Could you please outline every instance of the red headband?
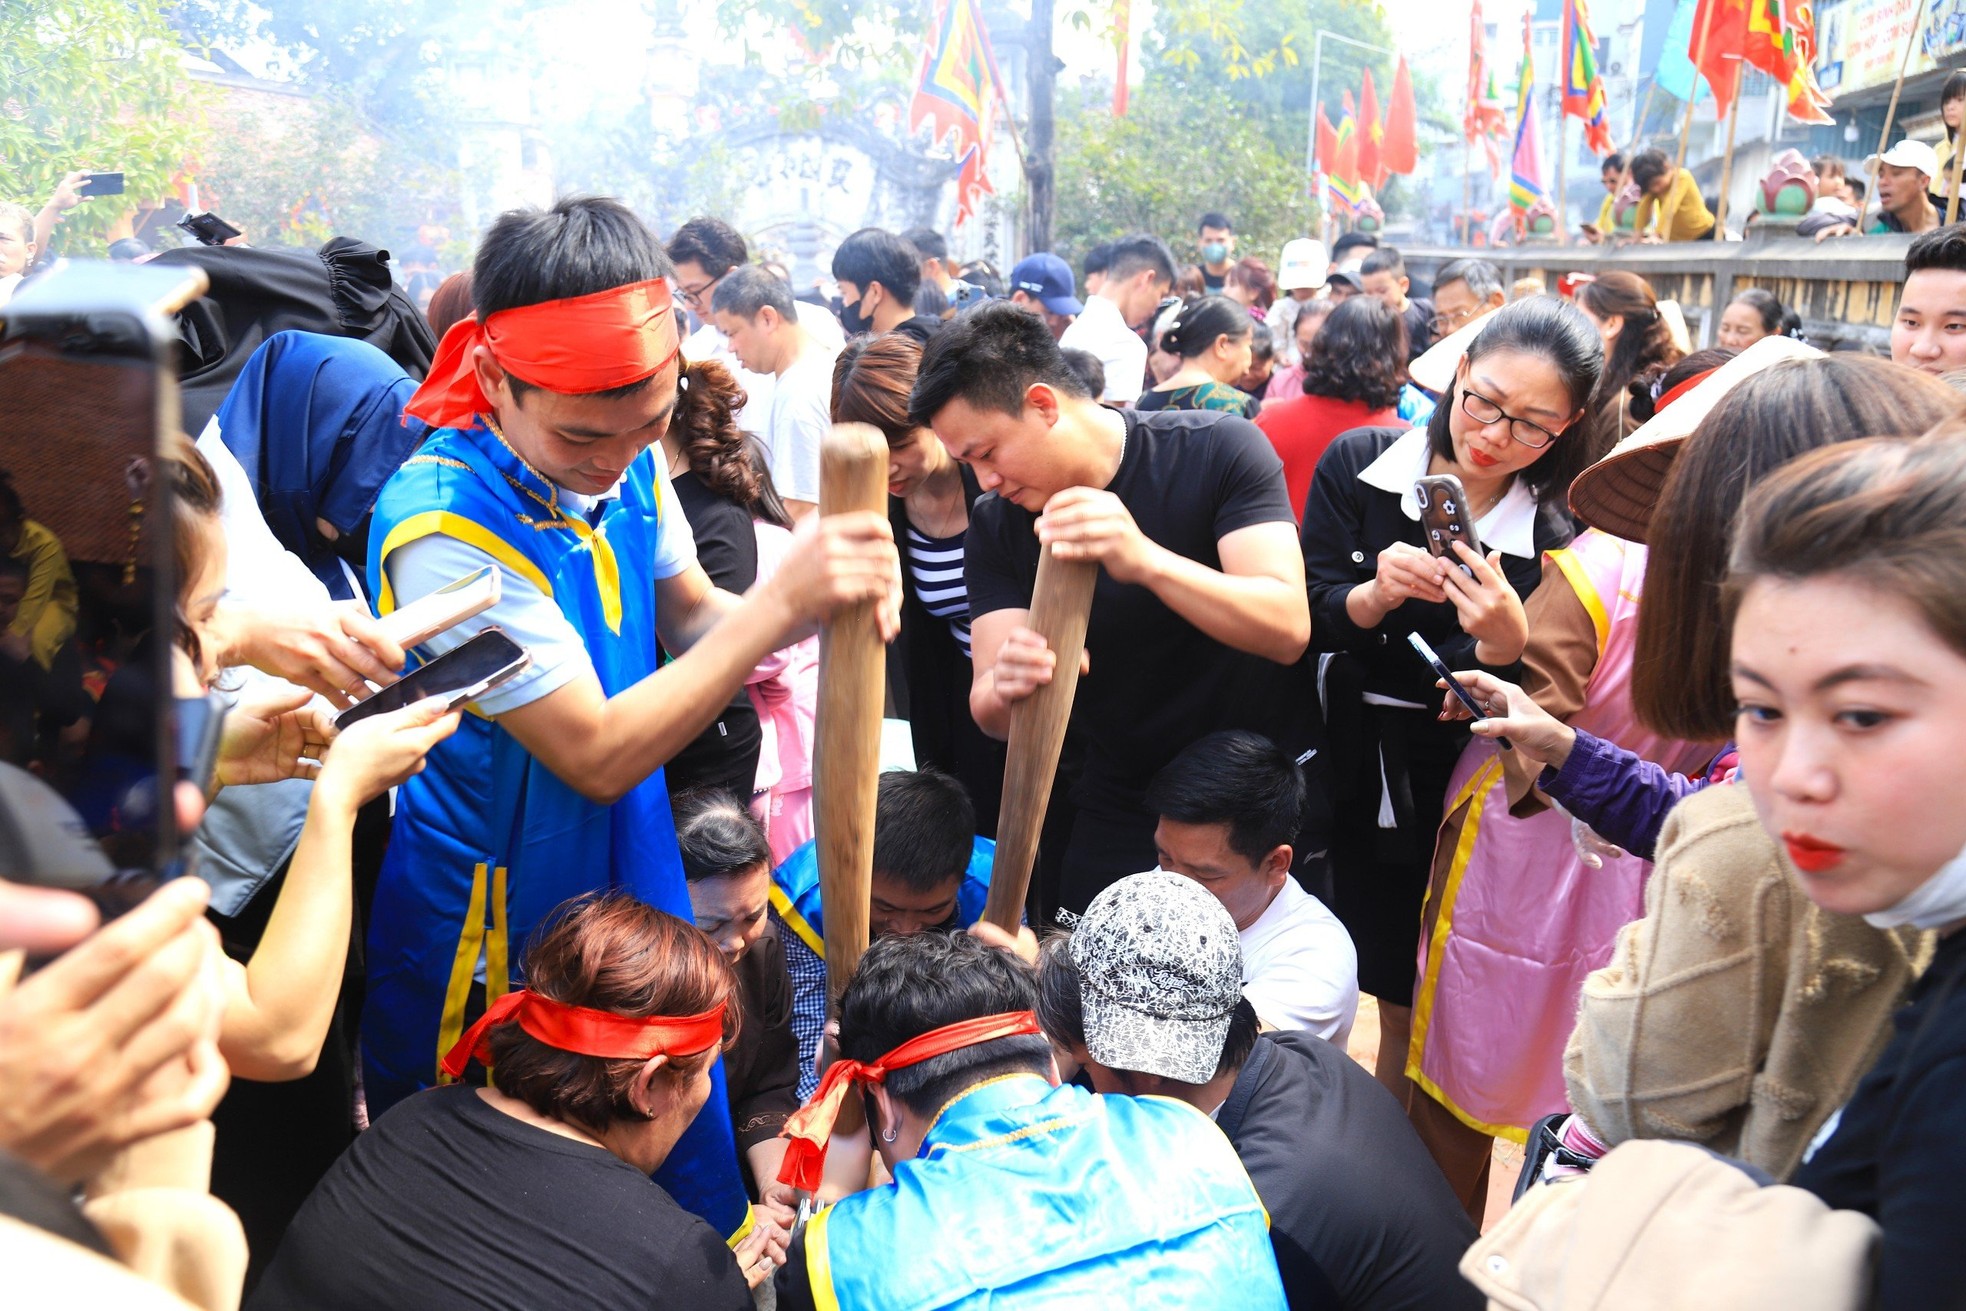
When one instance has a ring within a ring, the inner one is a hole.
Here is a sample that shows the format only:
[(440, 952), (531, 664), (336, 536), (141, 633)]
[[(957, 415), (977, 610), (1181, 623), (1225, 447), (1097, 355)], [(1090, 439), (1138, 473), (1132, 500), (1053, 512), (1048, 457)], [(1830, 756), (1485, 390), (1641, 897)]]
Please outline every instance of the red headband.
[(461, 1078), (472, 1057), (490, 1067), (489, 1030), (514, 1018), (525, 1033), (555, 1049), (601, 1058), (645, 1060), (657, 1055), (688, 1057), (710, 1050), (722, 1042), (725, 1005), (690, 1017), (628, 1017), (611, 1012), (559, 1003), (528, 989), (519, 989), (496, 1000), (451, 1049), (442, 1062), (442, 1071), (453, 1080)]
[(777, 1179), (807, 1193), (817, 1189), (822, 1179), (828, 1143), (847, 1090), (856, 1083), (881, 1084), (890, 1071), (911, 1066), (944, 1054), (997, 1039), (1042, 1033), (1036, 1014), (1028, 1010), (981, 1017), (945, 1026), (910, 1039), (870, 1064), (842, 1058), (828, 1067), (813, 1097), (788, 1119), (781, 1135), (790, 1141)]
[(1690, 376), (1660, 396), (1654, 405), (1654, 414), (1661, 412), (1673, 402), (1704, 381), (1713, 373), (1714, 369), (1709, 369)]
[(456, 322), (445, 335), (426, 379), (413, 395), (404, 412), (437, 427), (464, 427), (492, 409), (477, 380), (473, 348), (485, 344), (501, 368), (521, 381), (560, 394), (585, 394), (626, 386), (653, 376), (676, 356), (680, 344), (668, 282), (659, 278), (573, 298), (545, 302), (498, 312), (481, 323), (475, 315)]

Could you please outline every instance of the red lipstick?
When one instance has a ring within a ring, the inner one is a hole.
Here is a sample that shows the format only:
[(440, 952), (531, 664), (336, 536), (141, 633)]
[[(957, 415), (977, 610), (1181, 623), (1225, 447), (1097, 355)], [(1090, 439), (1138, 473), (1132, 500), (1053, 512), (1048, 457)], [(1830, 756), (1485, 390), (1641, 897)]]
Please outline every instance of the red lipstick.
[(1498, 464), (1499, 460), (1488, 456), (1471, 446), (1468, 451), (1469, 461), (1477, 468), (1488, 468)]
[(1841, 847), (1804, 834), (1783, 833), (1782, 838), (1792, 861), (1799, 870), (1808, 873), (1819, 873), (1826, 872), (1842, 862), (1846, 851)]

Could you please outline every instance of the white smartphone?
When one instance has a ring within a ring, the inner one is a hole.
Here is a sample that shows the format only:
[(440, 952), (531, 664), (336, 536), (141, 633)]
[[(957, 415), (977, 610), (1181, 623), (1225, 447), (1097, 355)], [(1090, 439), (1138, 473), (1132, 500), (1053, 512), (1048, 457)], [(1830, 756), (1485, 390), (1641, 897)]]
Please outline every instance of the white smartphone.
[(475, 571), (400, 607), (377, 622), (383, 631), (406, 651), (455, 626), (484, 612), (500, 600), (502, 573), (496, 564)]

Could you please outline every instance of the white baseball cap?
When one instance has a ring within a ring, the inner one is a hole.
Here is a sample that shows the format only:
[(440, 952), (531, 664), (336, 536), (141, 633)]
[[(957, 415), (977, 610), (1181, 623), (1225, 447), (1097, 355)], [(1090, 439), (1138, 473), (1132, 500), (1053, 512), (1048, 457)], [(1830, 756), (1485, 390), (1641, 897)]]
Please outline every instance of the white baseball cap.
[(1287, 242), (1282, 251), (1277, 281), (1278, 290), (1284, 292), (1303, 289), (1315, 290), (1324, 286), (1329, 265), (1329, 254), (1323, 243), (1315, 239), (1299, 238)]
[(1940, 167), (1936, 151), (1930, 144), (1905, 138), (1881, 155), (1873, 155), (1866, 162), (1866, 172), (1875, 173), (1880, 165), (1911, 168), (1923, 173), (1928, 179), (1940, 176)]

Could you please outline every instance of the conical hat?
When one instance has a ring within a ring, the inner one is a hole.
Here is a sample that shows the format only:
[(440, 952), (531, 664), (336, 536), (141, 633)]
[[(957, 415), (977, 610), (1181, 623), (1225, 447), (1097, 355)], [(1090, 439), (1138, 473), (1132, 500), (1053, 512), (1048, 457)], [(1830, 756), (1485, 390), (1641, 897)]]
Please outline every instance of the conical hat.
[(1786, 336), (1769, 336), (1756, 341), (1621, 441), (1612, 451), (1578, 475), (1569, 488), (1569, 507), (1584, 523), (1627, 540), (1646, 543), (1649, 523), (1679, 448), (1726, 394), (1745, 379), (1780, 361), (1821, 357), (1821, 351)]

